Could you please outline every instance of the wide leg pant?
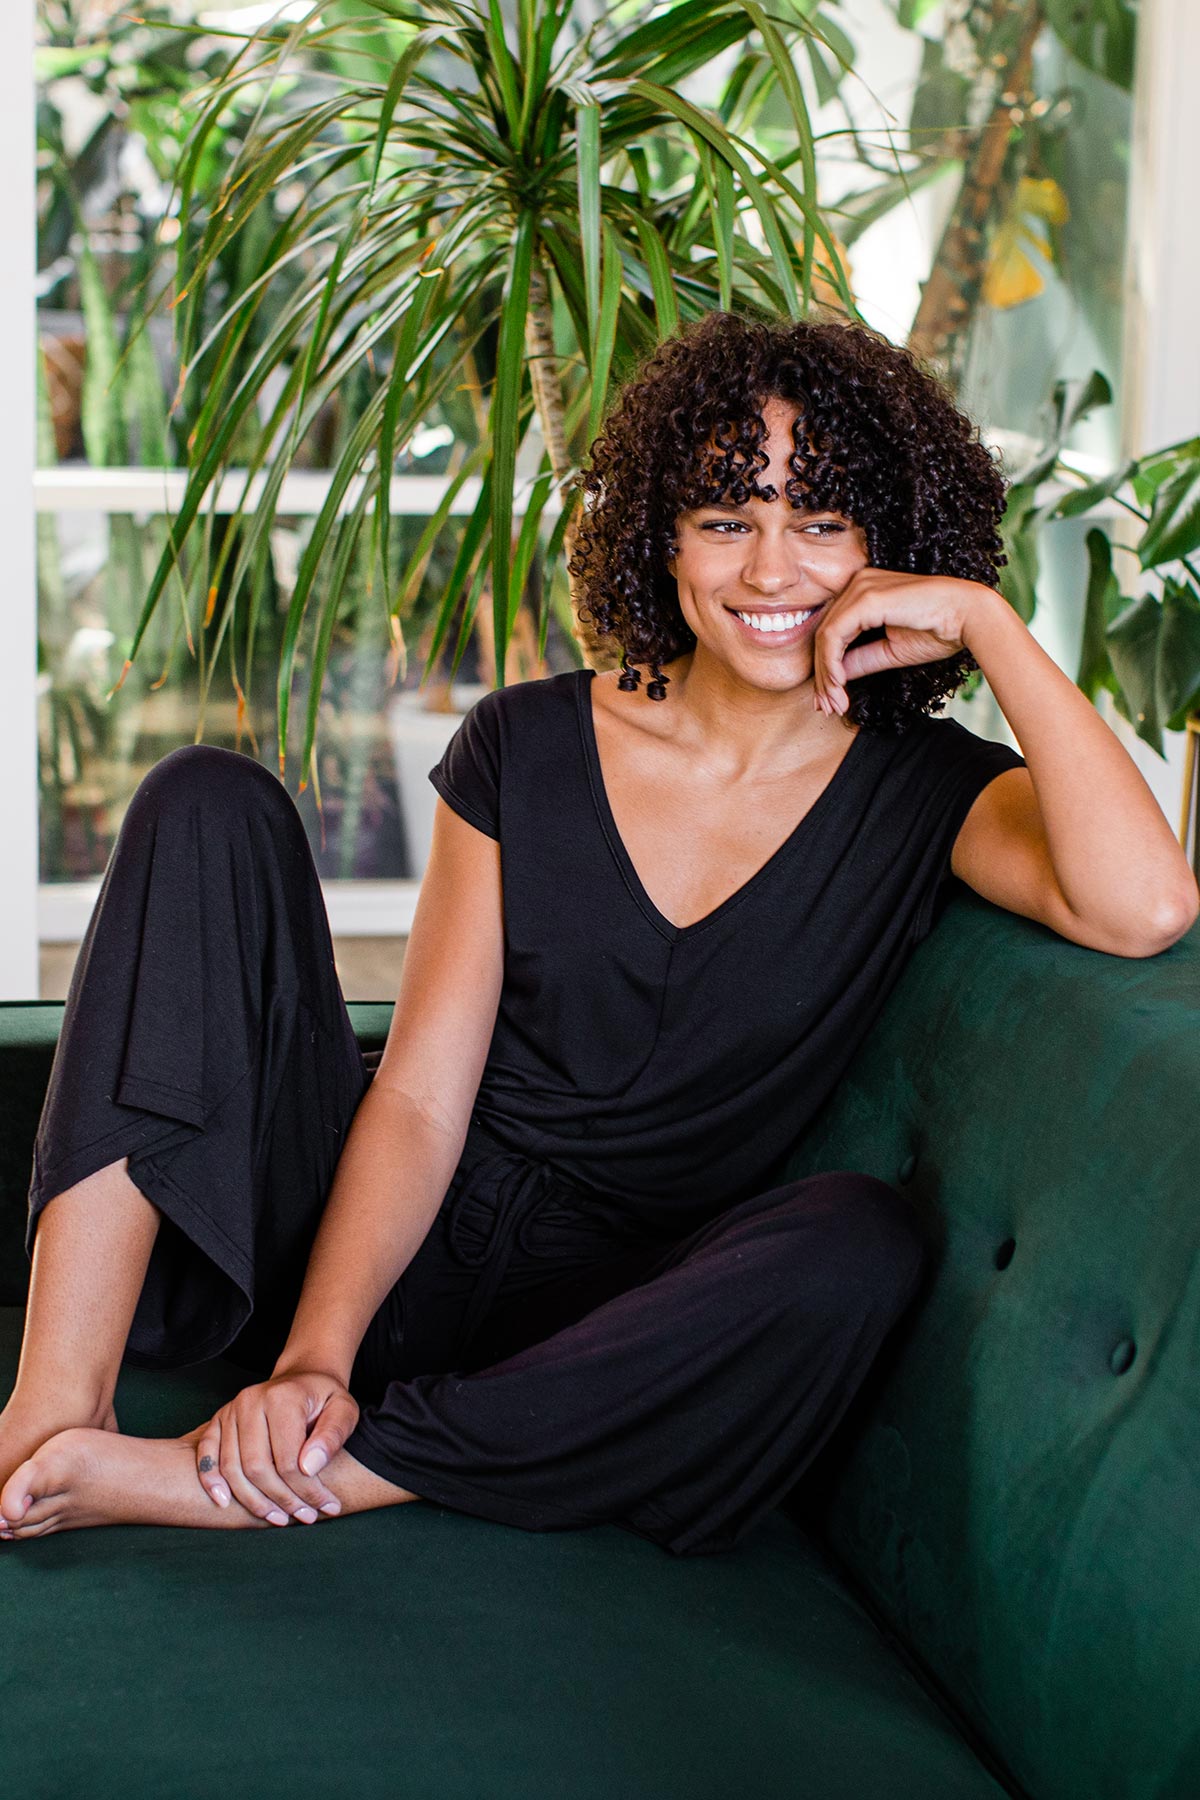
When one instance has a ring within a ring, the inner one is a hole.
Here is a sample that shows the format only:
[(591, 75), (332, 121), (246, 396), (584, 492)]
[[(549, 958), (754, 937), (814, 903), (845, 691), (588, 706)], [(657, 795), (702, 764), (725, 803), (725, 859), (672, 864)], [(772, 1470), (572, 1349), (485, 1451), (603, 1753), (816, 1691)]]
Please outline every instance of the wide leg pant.
[[(346, 1450), (378, 1474), (433, 1502), (535, 1531), (613, 1522), (682, 1555), (730, 1548), (794, 1483), (834, 1429), (920, 1282), (926, 1252), (903, 1198), (882, 1181), (856, 1173), (819, 1174), (738, 1203), (668, 1242), (545, 1167), (497, 1145), (474, 1117), (454, 1179), (426, 1238), (369, 1326), (350, 1381), (363, 1412)], [(276, 778), (245, 756), (194, 746), (165, 757), (142, 782), (125, 818), (77, 964), (37, 1139), (27, 1241), (31, 1248), (41, 1207), (85, 1176), (119, 1158), (163, 1217), (128, 1342), (127, 1361), (172, 1367), (224, 1352), (249, 1369), (268, 1371), (288, 1331), (313, 1237), (346, 1135), (369, 1076), (338, 986), (322, 898), (298, 813)]]

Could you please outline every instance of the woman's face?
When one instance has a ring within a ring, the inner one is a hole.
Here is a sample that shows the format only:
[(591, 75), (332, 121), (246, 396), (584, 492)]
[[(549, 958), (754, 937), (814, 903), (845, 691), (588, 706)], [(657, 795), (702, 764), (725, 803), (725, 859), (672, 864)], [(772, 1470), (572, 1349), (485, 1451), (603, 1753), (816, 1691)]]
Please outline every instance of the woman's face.
[(697, 650), (711, 654), (748, 685), (780, 692), (804, 685), (813, 675), (812, 638), (823, 606), (837, 596), (869, 560), (863, 530), (839, 513), (793, 510), (783, 488), (791, 473), (787, 460), (793, 451), (792, 426), (798, 407), (773, 398), (762, 407), (770, 463), (757, 479), (774, 487), (777, 498), (767, 502), (752, 496), (743, 507), (724, 501), (680, 514), (676, 527), (677, 555), (668, 566), (677, 581), (681, 612), (697, 639)]

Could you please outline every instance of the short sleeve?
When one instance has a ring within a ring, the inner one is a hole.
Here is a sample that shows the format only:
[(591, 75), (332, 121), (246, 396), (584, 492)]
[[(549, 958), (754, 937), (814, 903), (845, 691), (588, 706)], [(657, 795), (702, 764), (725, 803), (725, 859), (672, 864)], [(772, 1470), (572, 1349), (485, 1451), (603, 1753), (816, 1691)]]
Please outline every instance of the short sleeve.
[(438, 763), (429, 772), (429, 779), (438, 793), (452, 809), (477, 829), (496, 840), (500, 839), (500, 776), (501, 764), (499, 740), (498, 693), (490, 692), (482, 697), (465, 716)]
[(923, 811), (929, 840), (924, 861), (925, 880), (917, 920), (917, 936), (924, 937), (935, 922), (939, 901), (943, 899), (953, 875), (951, 859), (959, 832), (978, 795), (998, 775), (1014, 768), (1026, 767), (1025, 759), (1010, 746), (975, 734), (954, 719), (940, 718), (928, 720), (924, 779), (927, 799)]

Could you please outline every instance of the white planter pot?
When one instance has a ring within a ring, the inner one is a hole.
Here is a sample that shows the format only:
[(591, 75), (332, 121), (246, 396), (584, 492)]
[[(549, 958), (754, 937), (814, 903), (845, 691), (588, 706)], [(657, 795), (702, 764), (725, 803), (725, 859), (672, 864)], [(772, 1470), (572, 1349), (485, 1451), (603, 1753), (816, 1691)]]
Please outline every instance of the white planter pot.
[(448, 712), (427, 710), (425, 695), (412, 689), (397, 691), (387, 703), (387, 722), (393, 750), (399, 800), (409, 853), (411, 878), (420, 880), (425, 871), (429, 857), (437, 793), (426, 777), (441, 757), (468, 709), (489, 690), (485, 684), (467, 683), (453, 685), (451, 695), (455, 710)]

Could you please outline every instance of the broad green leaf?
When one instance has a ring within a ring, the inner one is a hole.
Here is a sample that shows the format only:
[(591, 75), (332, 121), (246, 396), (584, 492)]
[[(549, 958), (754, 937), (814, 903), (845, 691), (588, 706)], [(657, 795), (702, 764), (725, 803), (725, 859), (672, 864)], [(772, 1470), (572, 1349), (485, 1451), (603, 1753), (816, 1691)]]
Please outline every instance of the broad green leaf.
[(946, 63), (941, 40), (925, 39), (922, 45), (922, 60), (909, 118), (910, 147), (919, 150), (931, 136), (944, 137), (947, 133), (968, 123), (970, 108), (970, 84), (966, 77)]
[(1093, 370), (1087, 378), (1076, 380), (1061, 380), (1056, 383), (1053, 392), (1046, 440), (1030, 462), (1015, 474), (1014, 479), (1018, 484), (1035, 486), (1052, 474), (1062, 449), (1075, 425), (1097, 408), (1112, 403), (1112, 388), (1101, 370)]
[(1080, 516), (1114, 495), (1128, 482), (1137, 465), (1131, 459), (1100, 480), (1070, 491), (1039, 509), (1039, 521), (1060, 520)]
[(1133, 84), (1135, 43), (1138, 13), (1126, 0), (1044, 0), (1047, 22), (1078, 61), (1123, 89), (1130, 90)]
[(1132, 482), (1135, 495), (1140, 506), (1149, 508), (1157, 491), (1187, 463), (1200, 457), (1200, 438), (1195, 438), (1150, 454), (1139, 460)]
[(1088, 534), (1086, 542), (1089, 565), (1079, 666), (1075, 684), (1094, 702), (1101, 689), (1110, 685), (1113, 675), (1105, 634), (1121, 605), (1119, 587), (1112, 568), (1112, 548), (1106, 533), (1094, 527)]
[(1039, 563), (1036, 524), (1034, 520), (1036, 488), (1015, 483), (1008, 492), (1006, 509), (1001, 528), (1007, 562), (1000, 570), (1000, 590), (1023, 621), (1028, 624), (1036, 612)]
[(1159, 640), (1163, 610), (1159, 601), (1150, 596), (1144, 596), (1129, 604), (1112, 623), (1105, 637), (1113, 670), (1129, 709), (1129, 717), (1137, 735), (1162, 755), (1162, 724), (1158, 700)]
[(1157, 667), (1157, 701), (1160, 718), (1170, 729), (1181, 729), (1188, 713), (1200, 703), (1200, 602), (1195, 587), (1188, 583), (1167, 580), (1164, 587)]
[(1150, 568), (1188, 556), (1200, 546), (1200, 457), (1186, 462), (1155, 494), (1149, 524), (1138, 548), (1142, 568)]
[(899, 0), (897, 11), (898, 22), (907, 29), (915, 30), (933, 13), (943, 4), (943, 0)]

